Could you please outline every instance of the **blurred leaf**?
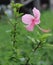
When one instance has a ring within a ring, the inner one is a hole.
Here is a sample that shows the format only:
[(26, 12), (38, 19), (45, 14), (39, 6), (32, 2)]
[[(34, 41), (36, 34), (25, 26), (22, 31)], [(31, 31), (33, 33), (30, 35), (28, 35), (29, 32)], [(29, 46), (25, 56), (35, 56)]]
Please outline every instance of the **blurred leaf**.
[(52, 36), (52, 34), (48, 33), (50, 34), (43, 34), (41, 37), (41, 39), (44, 39), (50, 36)]

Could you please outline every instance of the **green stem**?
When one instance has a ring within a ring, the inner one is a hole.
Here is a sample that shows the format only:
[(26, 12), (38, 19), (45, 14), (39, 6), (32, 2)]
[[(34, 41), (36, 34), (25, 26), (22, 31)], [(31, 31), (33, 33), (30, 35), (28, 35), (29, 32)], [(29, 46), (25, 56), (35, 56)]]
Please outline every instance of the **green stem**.
[(12, 37), (13, 35), (13, 42), (12, 40), (13, 44), (13, 48), (12, 51), (13, 49), (13, 54), (11, 58), (9, 59), (15, 62), (17, 61), (17, 57), (15, 56), (17, 56), (16, 47), (16, 22), (13, 27), (13, 32)]
[(18, 23), (15, 23), (13, 29), (14, 29), (13, 34), (13, 47), (15, 47), (16, 41), (16, 24)]
[(34, 52), (38, 49), (41, 44), (41, 43), (40, 41), (36, 48), (34, 48)]

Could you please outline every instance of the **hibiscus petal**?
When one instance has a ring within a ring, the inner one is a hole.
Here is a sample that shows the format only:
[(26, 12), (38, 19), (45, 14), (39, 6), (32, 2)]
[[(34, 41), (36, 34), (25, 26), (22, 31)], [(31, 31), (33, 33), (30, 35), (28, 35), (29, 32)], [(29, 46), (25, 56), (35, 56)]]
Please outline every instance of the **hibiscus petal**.
[(34, 20), (34, 17), (33, 16), (29, 14), (26, 14), (22, 16), (22, 22), (26, 24), (31, 24), (33, 18)]
[(32, 22), (31, 24), (26, 26), (26, 29), (29, 31), (33, 31), (35, 24)]
[(35, 25), (39, 24), (40, 22), (40, 20), (38, 19), (36, 20), (35, 18)]
[(33, 10), (32, 10), (35, 17), (35, 18), (40, 19), (40, 11), (34, 7)]

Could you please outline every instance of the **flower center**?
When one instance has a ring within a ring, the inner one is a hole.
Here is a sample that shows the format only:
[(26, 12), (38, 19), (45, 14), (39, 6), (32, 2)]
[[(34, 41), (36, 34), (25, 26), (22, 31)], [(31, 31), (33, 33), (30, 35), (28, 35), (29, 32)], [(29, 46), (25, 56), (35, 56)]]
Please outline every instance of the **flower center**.
[(36, 21), (34, 20), (36, 19), (32, 19), (32, 22)]
[(34, 27), (35, 23), (35, 19), (32, 19), (31, 25), (33, 25)]

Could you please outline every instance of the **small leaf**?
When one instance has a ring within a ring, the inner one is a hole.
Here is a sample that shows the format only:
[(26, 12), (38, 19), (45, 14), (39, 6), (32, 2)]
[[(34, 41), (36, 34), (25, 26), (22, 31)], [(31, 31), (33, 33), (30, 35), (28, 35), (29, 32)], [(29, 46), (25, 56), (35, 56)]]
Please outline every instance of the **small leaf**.
[(29, 36), (26, 37), (29, 39), (34, 43), (36, 43), (35, 39)]
[(14, 4), (17, 5), (15, 6), (19, 8), (23, 6), (23, 4), (18, 3)]
[(41, 36), (41, 39), (44, 39), (50, 36), (52, 36), (52, 34), (45, 34)]

